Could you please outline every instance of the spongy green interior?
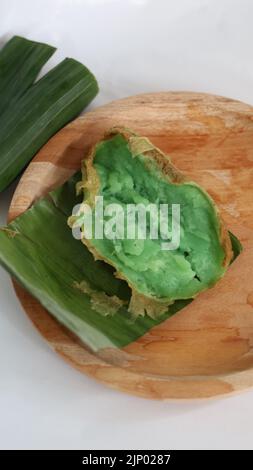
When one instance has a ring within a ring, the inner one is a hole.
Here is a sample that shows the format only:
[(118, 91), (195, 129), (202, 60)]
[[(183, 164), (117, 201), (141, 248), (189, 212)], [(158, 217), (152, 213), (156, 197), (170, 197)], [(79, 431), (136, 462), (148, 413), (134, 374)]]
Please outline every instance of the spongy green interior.
[[(127, 204), (140, 203), (147, 205), (151, 203), (160, 204), (180, 204), (181, 214), (181, 232), (179, 248), (173, 251), (167, 251), (161, 250), (162, 237), (152, 241), (148, 236), (146, 240), (132, 239), (122, 239), (110, 240), (106, 238), (100, 239), (91, 238), (90, 243), (102, 257), (106, 259), (122, 274), (132, 287), (142, 294), (160, 299), (168, 299), (172, 300), (192, 298), (199, 292), (213, 285), (224, 273), (223, 263), (225, 254), (220, 242), (220, 223), (213, 203), (205, 192), (194, 183), (172, 184), (161, 172), (157, 164), (147, 156), (141, 155), (133, 156), (127, 142), (123, 136), (119, 134), (97, 145), (93, 163), (99, 176), (100, 184), (99, 195), (103, 196), (104, 208), (109, 204), (116, 203), (125, 208)], [(147, 235), (150, 229), (150, 221), (147, 216)], [(171, 221), (169, 217), (169, 224), (171, 229)]]

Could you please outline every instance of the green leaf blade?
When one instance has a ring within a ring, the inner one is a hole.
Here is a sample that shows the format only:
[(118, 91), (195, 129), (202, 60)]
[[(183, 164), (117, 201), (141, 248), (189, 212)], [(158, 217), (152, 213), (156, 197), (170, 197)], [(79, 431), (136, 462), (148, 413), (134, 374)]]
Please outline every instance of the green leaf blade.
[(157, 323), (148, 317), (139, 319), (133, 323), (126, 307), (121, 308), (119, 312), (112, 317), (105, 317), (92, 308), (89, 296), (81, 292), (73, 286), (75, 282), (87, 281), (92, 288), (98, 291), (105, 291), (109, 296), (116, 295), (123, 300), (130, 296), (125, 282), (115, 278), (112, 271), (105, 263), (96, 262), (85, 246), (73, 238), (71, 230), (67, 225), (67, 216), (64, 212), (64, 201), (74, 194), (76, 178), (73, 178), (62, 187), (65, 197), (58, 206), (55, 201), (59, 202), (59, 188), (56, 192), (55, 197), (41, 199), (34, 206), (8, 225), (9, 232), (5, 230), (0, 230), (0, 264), (13, 276), (61, 323), (74, 333), (88, 346), (94, 350), (106, 347), (121, 347), (130, 343), (136, 339)]
[(23, 95), (26, 91), (34, 82), (43, 66), (54, 53), (56, 49), (50, 45), (29, 40), (25, 38), (17, 36), (15, 36), (9, 40), (0, 51), (0, 116)]
[(98, 92), (98, 86), (95, 77), (85, 66), (73, 59), (65, 59), (36, 83), (5, 113), (4, 120), (0, 129), (0, 144), (1, 148), (0, 159), (0, 191), (6, 188), (27, 164), (33, 156), (49, 139), (53, 135), (66, 124), (79, 115), (82, 110), (91, 102)]

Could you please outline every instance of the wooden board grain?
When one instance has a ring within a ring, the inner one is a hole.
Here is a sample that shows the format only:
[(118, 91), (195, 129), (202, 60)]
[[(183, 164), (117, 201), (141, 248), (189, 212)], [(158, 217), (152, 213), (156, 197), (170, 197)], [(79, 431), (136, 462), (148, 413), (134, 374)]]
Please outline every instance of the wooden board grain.
[(80, 163), (90, 147), (112, 126), (126, 126), (151, 139), (153, 143), (169, 154), (173, 162), (192, 179), (203, 185), (219, 205), (223, 217), (229, 229), (239, 238), (243, 245), (243, 252), (230, 268), (223, 279), (213, 288), (199, 295), (197, 299), (179, 313), (151, 330), (141, 338), (122, 349), (108, 349), (99, 351), (96, 356), (91, 353), (53, 319), (39, 303), (20, 287), (16, 286), (17, 295), (31, 320), (53, 348), (66, 360), (83, 372), (114, 388), (147, 398), (174, 399), (207, 398), (236, 392), (253, 386), (253, 220), (251, 216), (253, 207), (253, 107), (225, 98), (204, 94), (175, 92), (139, 95), (114, 102), (95, 110), (76, 120), (55, 135), (39, 152), (22, 177), (12, 201), (9, 214), (10, 220), (22, 213), (38, 198), (67, 179), (80, 167)]

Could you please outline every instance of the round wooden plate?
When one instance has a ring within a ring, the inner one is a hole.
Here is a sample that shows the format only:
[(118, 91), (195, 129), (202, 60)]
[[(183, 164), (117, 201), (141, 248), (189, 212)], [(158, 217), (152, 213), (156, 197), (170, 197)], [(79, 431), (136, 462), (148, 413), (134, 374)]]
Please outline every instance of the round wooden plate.
[(203, 94), (189, 93), (156, 93), (136, 96), (113, 102), (86, 114), (63, 129), (48, 142), (37, 155), (24, 174), (17, 188), (10, 207), (9, 218), (13, 219), (27, 209), (35, 200), (66, 180), (80, 167), (80, 163), (90, 146), (103, 136), (107, 129), (115, 125), (129, 127), (141, 134), (150, 138), (152, 142), (170, 155), (174, 163), (190, 177), (205, 187), (218, 204), (228, 227), (240, 240), (244, 248), (243, 252), (231, 266), (223, 279), (213, 288), (202, 294), (182, 311), (151, 330), (142, 337), (121, 350), (111, 349), (102, 350), (96, 355), (90, 352), (52, 318), (48, 312), (24, 290), (16, 285), (16, 292), (28, 316), (53, 348), (65, 359), (81, 371), (114, 388), (144, 397), (162, 399), (180, 399), (212, 397), (242, 390), (253, 386), (253, 221), (252, 213), (253, 203), (253, 107), (225, 98)]

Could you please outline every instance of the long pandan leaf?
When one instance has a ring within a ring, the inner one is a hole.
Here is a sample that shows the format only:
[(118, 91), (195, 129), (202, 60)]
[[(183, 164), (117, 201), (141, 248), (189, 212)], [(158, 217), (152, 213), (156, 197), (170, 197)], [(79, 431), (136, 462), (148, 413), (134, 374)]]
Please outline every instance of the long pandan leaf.
[(53, 54), (56, 49), (49, 45), (28, 40), (19, 36), (15, 36), (7, 42), (0, 52), (0, 116), (32, 85), (41, 69), (43, 66)]
[[(187, 305), (189, 301), (178, 301), (170, 307), (169, 311), (157, 320), (153, 320), (148, 317), (140, 317), (133, 321), (127, 310), (127, 305), (122, 307), (114, 316), (103, 316), (92, 304), (92, 296), (78, 290), (74, 285), (83, 281), (97, 292), (104, 292), (110, 296), (117, 296), (120, 300), (128, 301), (130, 297), (130, 290), (125, 282), (114, 277), (112, 268), (101, 261), (96, 261), (84, 245), (73, 238), (71, 231), (67, 225), (67, 218), (73, 207), (77, 202), (75, 192), (75, 182), (81, 179), (79, 174), (54, 192), (49, 197), (42, 199), (26, 212), (0, 231), (0, 264), (13, 276), (62, 324), (75, 334), (88, 346), (94, 350), (110, 346), (122, 347), (132, 342), (152, 328)], [(236, 255), (241, 251), (239, 243), (234, 236), (234, 248)]]
[(53, 53), (55, 49), (45, 44), (41, 44), (18, 37), (13, 37), (0, 52), (0, 191), (4, 190), (15, 178), (47, 140), (67, 123), (77, 116), (92, 100), (98, 92), (98, 86), (95, 78), (85, 66), (73, 59), (66, 59), (49, 72), (37, 82), (33, 84), (41, 68)]

